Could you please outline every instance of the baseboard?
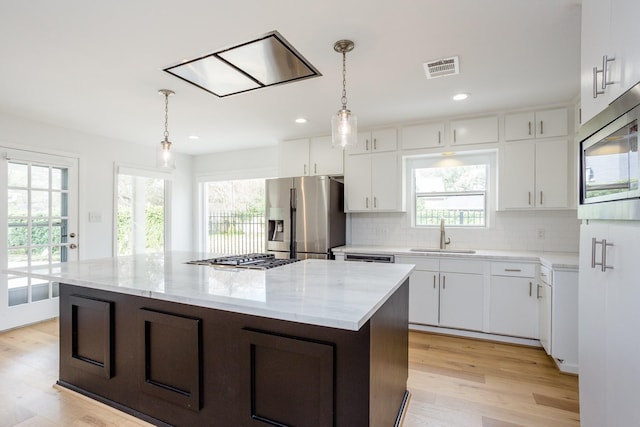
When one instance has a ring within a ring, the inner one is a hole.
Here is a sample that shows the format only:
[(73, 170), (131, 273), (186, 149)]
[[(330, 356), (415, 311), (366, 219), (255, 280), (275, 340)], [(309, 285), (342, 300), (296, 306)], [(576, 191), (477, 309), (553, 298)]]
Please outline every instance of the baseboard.
[(536, 339), (522, 338), (488, 333), (450, 328), (424, 325), (409, 323), (409, 329), (414, 330), (454, 336), (501, 342), (520, 345), (536, 347), (542, 347), (540, 341)]

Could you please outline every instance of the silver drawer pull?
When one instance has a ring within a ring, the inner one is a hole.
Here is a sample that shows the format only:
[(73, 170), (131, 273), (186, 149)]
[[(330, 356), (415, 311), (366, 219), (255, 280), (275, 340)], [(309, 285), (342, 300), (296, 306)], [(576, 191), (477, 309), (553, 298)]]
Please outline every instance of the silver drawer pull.
[(529, 282), (529, 295), (531, 298), (532, 294), (532, 282)]
[(505, 268), (504, 271), (507, 272), (520, 272), (523, 270), (519, 269), (511, 269)]

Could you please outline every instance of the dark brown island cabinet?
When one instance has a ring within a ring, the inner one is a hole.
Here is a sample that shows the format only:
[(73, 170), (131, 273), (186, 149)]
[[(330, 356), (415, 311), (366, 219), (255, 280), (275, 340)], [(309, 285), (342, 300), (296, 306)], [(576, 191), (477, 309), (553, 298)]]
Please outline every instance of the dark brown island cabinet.
[(58, 384), (160, 426), (206, 426), (377, 427), (399, 426), (408, 399), (407, 384), (408, 366), (408, 278), (402, 281), (358, 330), (343, 329), (230, 311), (91, 287), (60, 283), (60, 367)]

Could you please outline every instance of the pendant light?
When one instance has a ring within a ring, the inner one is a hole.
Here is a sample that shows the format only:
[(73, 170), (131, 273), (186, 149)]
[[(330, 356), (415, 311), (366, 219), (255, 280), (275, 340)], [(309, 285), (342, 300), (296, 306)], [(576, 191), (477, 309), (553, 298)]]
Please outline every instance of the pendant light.
[(357, 117), (347, 109), (346, 78), (346, 53), (352, 51), (354, 47), (354, 43), (350, 40), (339, 40), (334, 45), (334, 50), (342, 55), (342, 83), (343, 87), (341, 100), (342, 106), (340, 110), (332, 117), (331, 126), (332, 124), (332, 145), (334, 148), (338, 147), (344, 149), (355, 146), (357, 142)]
[(160, 89), (158, 93), (165, 96), (165, 121), (164, 140), (160, 143), (161, 145), (158, 151), (157, 163), (158, 167), (164, 168), (175, 169), (175, 160), (172, 154), (171, 149), (172, 144), (169, 140), (168, 123), (168, 97), (174, 94), (173, 90), (165, 89)]

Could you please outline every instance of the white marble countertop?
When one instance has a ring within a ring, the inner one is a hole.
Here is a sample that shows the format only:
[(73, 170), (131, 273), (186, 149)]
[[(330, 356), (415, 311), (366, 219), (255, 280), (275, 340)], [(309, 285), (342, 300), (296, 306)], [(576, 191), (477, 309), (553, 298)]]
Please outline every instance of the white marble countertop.
[(258, 316), (349, 330), (359, 330), (410, 275), (414, 265), (357, 263), (320, 260), (306, 260), (267, 270), (236, 269), (184, 264), (188, 260), (205, 259), (208, 255), (186, 252), (174, 252), (165, 254), (142, 255), (99, 259), (65, 263), (50, 267), (34, 267), (22, 269), (5, 270), (6, 273), (31, 276), (74, 285)]
[(553, 269), (578, 269), (579, 262), (578, 253), (558, 252), (543, 252), (523, 251), (501, 250), (477, 250), (473, 253), (420, 252), (414, 251), (407, 247), (379, 246), (351, 245), (347, 245), (331, 249), (335, 253), (368, 254), (391, 254), (401, 256), (423, 256), (447, 258), (477, 258), (491, 260), (525, 261), (540, 262), (541, 264)]

